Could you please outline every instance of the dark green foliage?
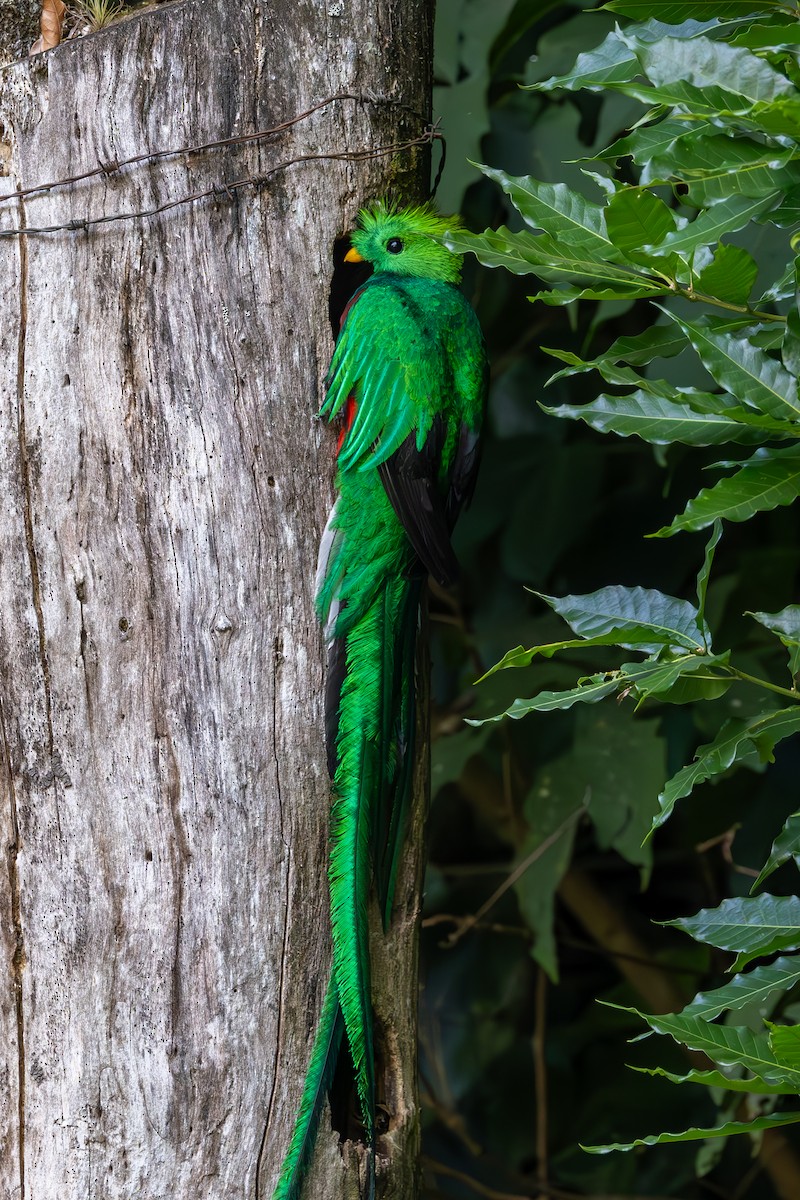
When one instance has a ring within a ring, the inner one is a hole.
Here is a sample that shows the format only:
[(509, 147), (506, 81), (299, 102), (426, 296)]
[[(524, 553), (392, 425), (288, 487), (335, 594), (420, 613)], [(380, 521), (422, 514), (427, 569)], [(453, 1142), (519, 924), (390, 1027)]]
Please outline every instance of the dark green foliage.
[[(434, 746), (432, 861), (428, 879), (423, 1079), (429, 1100), (430, 1195), (468, 1196), (483, 1188), (531, 1196), (542, 1181), (573, 1194), (773, 1197), (769, 1151), (773, 1129), (797, 1147), (800, 1036), (797, 1021), (800, 834), (797, 796), (800, 642), (798, 494), (800, 490), (800, 327), (794, 233), (800, 214), (800, 17), (793, 3), (613, 1), (604, 13), (520, 0), (511, 10), (494, 8), (497, 33), (479, 57), (468, 26), (460, 62), (452, 37), (448, 77), (485, 102), (469, 156), (489, 164), (466, 195), (465, 212), (482, 234), (455, 234), (449, 243), (495, 269), (472, 276), (494, 363), (490, 440), (475, 505), (460, 532), (465, 608), (443, 610), (434, 657), (442, 736)], [(752, 1166), (748, 1133), (763, 1133), (764, 1170)], [(584, 1156), (577, 1142), (602, 1150), (640, 1148), (634, 1155)], [(789, 1149), (790, 1184), (800, 1196), (800, 1167)], [(645, 1028), (640, 1015), (661, 1038), (625, 1046)], [(474, 6), (444, 6), (444, 22)]]

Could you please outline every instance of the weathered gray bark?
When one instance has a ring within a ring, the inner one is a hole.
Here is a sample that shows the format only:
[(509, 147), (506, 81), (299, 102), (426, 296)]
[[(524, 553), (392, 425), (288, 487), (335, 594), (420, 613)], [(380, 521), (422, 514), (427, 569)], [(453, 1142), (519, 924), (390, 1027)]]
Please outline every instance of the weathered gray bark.
[[(312, 597), (317, 542), (331, 496), (334, 436), (314, 418), (332, 342), (327, 312), (333, 240), (350, 226), (360, 202), (383, 191), (419, 188), (425, 153), (364, 162), (318, 161), (287, 166), (264, 183), (146, 218), (0, 242), (0, 833), (4, 855), (0, 906), (0, 1195), (41, 1200), (269, 1197), (293, 1119), (328, 970), (326, 847), (328, 792), (321, 722), (322, 652)], [(243, 134), (284, 121), (334, 92), (366, 90), (425, 111), (431, 64), (428, 0), (180, 0), (0, 73), (0, 193), (147, 151)], [(419, 132), (419, 124), (397, 107), (342, 100), (270, 141), (147, 164), (0, 206), (0, 228), (43, 226), (139, 208), (265, 171), (293, 157), (390, 144)], [(387, 1034), (387, 1197), (413, 1197), (416, 1140), (414, 1057), (418, 812), (398, 896), (398, 914), (377, 971), (377, 1015)], [(331, 1200), (356, 1194), (359, 1154), (332, 1132), (324, 1122), (309, 1194)]]

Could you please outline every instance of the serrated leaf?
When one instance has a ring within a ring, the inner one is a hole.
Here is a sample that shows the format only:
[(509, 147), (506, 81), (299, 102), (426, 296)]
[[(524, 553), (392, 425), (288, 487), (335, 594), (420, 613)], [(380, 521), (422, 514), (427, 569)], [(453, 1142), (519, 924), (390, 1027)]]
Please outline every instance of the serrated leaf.
[(609, 238), (617, 248), (626, 254), (647, 245), (661, 243), (668, 233), (675, 231), (676, 225), (673, 213), (661, 199), (645, 188), (630, 188), (618, 192), (612, 197), (606, 209), (606, 224)]
[(800, 982), (800, 958), (781, 957), (773, 963), (759, 966), (745, 974), (739, 974), (722, 986), (707, 992), (700, 993), (682, 1010), (681, 1015), (701, 1018), (707, 1021), (713, 1021), (725, 1011), (734, 1011), (761, 1006), (772, 996), (783, 993)]
[(752, 346), (747, 339), (716, 330), (713, 326), (690, 322), (668, 313), (689, 339), (706, 368), (717, 383), (751, 407), (776, 418), (794, 420), (800, 417), (800, 402), (797, 395), (797, 382), (781, 364), (763, 351)]
[(745, 305), (749, 299), (758, 271), (758, 266), (750, 254), (740, 246), (719, 244), (715, 251), (713, 261), (700, 272), (694, 284), (694, 291), (715, 297), (730, 303)]
[(590, 594), (555, 597), (539, 592), (534, 592), (565, 620), (572, 630), (581, 637), (588, 638), (603, 636), (613, 631), (620, 634), (619, 645), (627, 648), (647, 650), (652, 653), (665, 646), (705, 652), (706, 646), (697, 629), (697, 611), (690, 603), (651, 589), (610, 585)]
[(734, 970), (739, 970), (755, 958), (771, 955), (777, 951), (800, 948), (800, 897), (792, 896), (780, 897), (766, 894), (755, 897), (735, 897), (727, 899), (714, 909), (703, 909), (693, 916), (659, 923), (680, 929), (697, 940), (737, 954)]
[(800, 812), (796, 812), (788, 816), (781, 832), (774, 842), (767, 862), (751, 887), (751, 894), (756, 891), (773, 872), (784, 864), (790, 859), (794, 860), (796, 866), (800, 870)]
[(732, 1078), (719, 1071), (709, 1070), (693, 1070), (684, 1075), (678, 1075), (661, 1068), (632, 1067), (634, 1071), (652, 1076), (664, 1078), (676, 1084), (691, 1083), (736, 1092), (751, 1093), (759, 1095), (796, 1095), (794, 1087), (788, 1084), (769, 1084), (759, 1079), (750, 1079)]
[(696, 531), (707, 527), (722, 518), (736, 522), (746, 521), (756, 513), (792, 503), (800, 493), (800, 450), (760, 450), (743, 464), (736, 474), (721, 480), (711, 488), (704, 489), (687, 504), (684, 513), (674, 519), (670, 525), (658, 530), (654, 536), (670, 536), (682, 530)]
[(492, 717), (467, 719), (467, 723), (474, 726), (479, 726), (489, 722), (497, 722), (507, 716), (512, 719), (519, 719), (534, 711), (550, 711), (570, 708), (577, 703), (596, 703), (619, 688), (619, 682), (615, 672), (585, 677), (573, 688), (557, 692), (542, 692), (529, 699), (518, 699), (506, 710)]
[(800, 706), (775, 711), (746, 720), (728, 720), (714, 739), (697, 750), (695, 761), (678, 771), (667, 784), (659, 799), (660, 812), (653, 822), (652, 832), (668, 819), (677, 801), (689, 795), (698, 784), (722, 773), (751, 752), (757, 749), (761, 761), (770, 761), (774, 747), (778, 742), (800, 730)]
[(729, 443), (758, 444), (764, 440), (764, 431), (743, 424), (719, 413), (701, 413), (683, 401), (683, 395), (675, 388), (675, 399), (667, 399), (641, 389), (623, 396), (613, 396), (603, 393), (593, 401), (580, 406), (540, 406), (550, 415), (573, 420), (581, 420), (591, 427), (602, 432), (612, 432), (621, 436), (637, 436), (651, 444), (664, 445), (675, 443), (698, 446), (709, 446)]
[(793, 679), (800, 674), (800, 605), (790, 605), (777, 613), (755, 612), (747, 613), (766, 628), (778, 636), (781, 642), (789, 651), (789, 669)]
[(724, 1138), (741, 1134), (750, 1134), (765, 1129), (777, 1128), (794, 1123), (800, 1122), (800, 1112), (761, 1116), (744, 1122), (728, 1121), (718, 1126), (702, 1128), (691, 1128), (679, 1133), (664, 1133), (646, 1136), (628, 1143), (613, 1143), (598, 1146), (580, 1145), (585, 1152), (593, 1154), (604, 1154), (614, 1151), (628, 1151), (640, 1146), (650, 1146), (716, 1138)]

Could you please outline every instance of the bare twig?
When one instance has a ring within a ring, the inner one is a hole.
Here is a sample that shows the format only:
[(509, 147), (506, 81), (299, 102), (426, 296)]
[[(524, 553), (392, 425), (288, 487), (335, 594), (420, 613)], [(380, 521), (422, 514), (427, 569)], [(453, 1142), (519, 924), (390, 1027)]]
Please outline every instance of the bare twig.
[(499, 900), (545, 853), (550, 847), (556, 843), (566, 830), (578, 820), (586, 811), (585, 805), (579, 808), (567, 818), (516, 867), (474, 915), (460, 918), (458, 926), (443, 944), (450, 949), (467, 933), (473, 929), (476, 925)]

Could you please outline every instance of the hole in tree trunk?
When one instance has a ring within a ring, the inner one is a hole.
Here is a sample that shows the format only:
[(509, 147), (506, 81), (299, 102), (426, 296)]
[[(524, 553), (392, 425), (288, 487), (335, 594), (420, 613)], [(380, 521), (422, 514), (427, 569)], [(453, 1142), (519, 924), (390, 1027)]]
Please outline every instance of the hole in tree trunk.
[(344, 261), (345, 256), (350, 248), (350, 237), (337, 238), (333, 247), (333, 273), (329, 297), (329, 316), (334, 337), (338, 336), (342, 315), (347, 304), (357, 289), (368, 279), (372, 272), (371, 266), (366, 263), (351, 264)]

